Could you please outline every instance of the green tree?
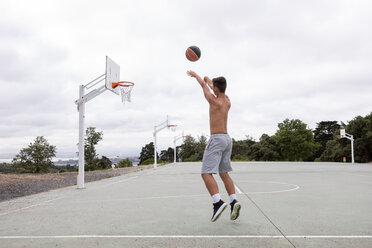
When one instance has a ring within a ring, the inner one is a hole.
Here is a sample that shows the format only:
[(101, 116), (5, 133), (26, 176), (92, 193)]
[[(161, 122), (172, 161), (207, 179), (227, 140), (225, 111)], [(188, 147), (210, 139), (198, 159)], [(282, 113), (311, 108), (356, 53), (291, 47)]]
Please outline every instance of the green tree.
[(97, 168), (100, 169), (108, 169), (112, 168), (112, 161), (108, 158), (104, 156), (102, 156), (102, 158), (97, 161)]
[(174, 149), (170, 147), (166, 150), (162, 150), (160, 154), (160, 160), (168, 162), (173, 162), (174, 160)]
[(280, 159), (280, 157), (276, 142), (274, 138), (266, 134), (263, 134), (260, 138), (259, 142), (255, 143), (251, 146), (251, 157), (253, 160), (260, 161), (276, 161)]
[(344, 147), (339, 140), (333, 139), (335, 140), (330, 140), (326, 143), (326, 147), (322, 154), (321, 153), (320, 159), (321, 161), (338, 162), (342, 162), (344, 156), (345, 157), (349, 157), (346, 155), (347, 151), (346, 153), (347, 148)]
[(181, 160), (185, 162), (190, 161), (201, 161), (203, 157), (204, 152), (207, 142), (207, 137), (203, 135), (198, 138), (198, 141), (190, 135), (188, 135), (185, 139), (183, 143), (180, 147), (179, 158), (180, 156)]
[(317, 122), (317, 126), (315, 130), (313, 131), (314, 135), (314, 140), (317, 144), (317, 148), (313, 155), (311, 160), (319, 159), (324, 151), (325, 151), (327, 142), (334, 139), (340, 128), (340, 126), (337, 121), (322, 121), (318, 123)]
[(197, 153), (196, 142), (195, 138), (190, 135), (188, 135), (185, 139), (183, 143), (180, 147), (181, 147), (181, 149), (179, 153), (179, 156), (183, 162), (188, 161), (188, 159), (192, 156)]
[(202, 136), (198, 137), (198, 140), (196, 144), (196, 148), (195, 159), (194, 161), (201, 161), (203, 159), (204, 151), (206, 147), (207, 141), (207, 137), (204, 135), (200, 135)]
[(247, 135), (245, 140), (238, 140), (232, 139), (232, 155), (231, 155), (233, 160), (251, 160), (251, 154), (252, 152), (251, 147), (256, 143), (253, 138)]
[(103, 132), (97, 132), (95, 131), (95, 127), (89, 127), (86, 129), (86, 133), (84, 149), (85, 162), (86, 160), (85, 170), (94, 170), (100, 167), (100, 162), (97, 156), (95, 147), (98, 143), (103, 137)]
[(313, 154), (316, 151), (317, 147), (314, 141), (314, 137), (311, 130), (307, 129), (307, 125), (298, 119), (294, 119), (290, 120), (286, 118), (283, 122), (278, 124), (278, 129), (275, 135), (275, 139), (279, 149), (281, 156), (283, 160), (294, 161), (303, 161), (309, 159)]
[(325, 148), (326, 144), (329, 140), (333, 140), (335, 135), (336, 135), (336, 132), (338, 132), (340, 128), (340, 125), (336, 122), (338, 121), (322, 121), (318, 123), (317, 122), (317, 126), (315, 130), (313, 131), (314, 135), (314, 141), (319, 143), (321, 144), (323, 149)]
[(16, 168), (19, 172), (26, 173), (46, 173), (53, 164), (52, 162), (52, 158), (55, 157), (56, 150), (55, 146), (49, 144), (47, 140), (42, 136), (38, 136), (34, 141), (34, 143), (30, 143), (28, 147), (21, 149), (20, 153), (13, 158), (12, 162), (12, 166)]
[[(143, 164), (143, 162), (149, 159), (154, 158), (154, 144), (155, 143), (151, 142), (142, 147), (142, 148), (139, 159), (139, 164)], [(158, 159), (158, 155), (157, 153), (157, 157)]]
[(116, 168), (132, 167), (133, 165), (132, 161), (127, 158), (125, 159), (124, 159), (120, 161), (119, 162), (116, 166)]

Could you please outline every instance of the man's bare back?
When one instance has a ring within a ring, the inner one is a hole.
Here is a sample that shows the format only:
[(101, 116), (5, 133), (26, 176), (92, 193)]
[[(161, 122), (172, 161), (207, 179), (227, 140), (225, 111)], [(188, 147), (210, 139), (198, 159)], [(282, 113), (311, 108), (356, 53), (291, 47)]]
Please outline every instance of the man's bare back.
[(212, 103), (208, 103), (210, 104), (209, 108), (210, 128), (210, 132), (211, 134), (222, 133), (227, 133), (227, 127), (228, 113), (231, 106), (230, 100), (229, 99), (227, 95), (223, 94), (216, 97), (216, 101)]
[[(227, 128), (228, 112), (231, 106), (231, 102), (226, 94), (221, 92), (218, 88), (214, 87), (212, 81), (208, 77), (204, 77), (204, 81), (199, 75), (192, 71), (188, 71), (188, 76), (195, 77), (203, 89), (204, 95), (209, 104), (210, 131), (211, 134), (222, 133), (227, 133)], [(214, 93), (214, 96), (209, 90), (212, 89)]]

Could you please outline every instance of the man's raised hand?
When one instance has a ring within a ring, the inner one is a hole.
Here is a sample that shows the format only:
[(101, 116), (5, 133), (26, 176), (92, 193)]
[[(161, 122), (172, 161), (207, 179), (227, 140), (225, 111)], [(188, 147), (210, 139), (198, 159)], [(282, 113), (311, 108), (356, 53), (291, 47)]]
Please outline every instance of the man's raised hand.
[(195, 71), (190, 70), (188, 72), (187, 70), (187, 75), (191, 77), (197, 77), (197, 73), (193, 72)]

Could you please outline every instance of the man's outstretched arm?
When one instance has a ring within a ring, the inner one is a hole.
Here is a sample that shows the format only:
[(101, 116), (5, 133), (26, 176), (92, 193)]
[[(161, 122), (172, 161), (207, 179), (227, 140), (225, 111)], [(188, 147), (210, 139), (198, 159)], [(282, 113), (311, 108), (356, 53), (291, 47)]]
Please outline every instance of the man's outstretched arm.
[(211, 89), (213, 89), (213, 83), (211, 79), (207, 76), (206, 77), (205, 75), (204, 80)]
[(198, 81), (202, 88), (204, 93), (204, 95), (208, 102), (212, 103), (215, 99), (215, 96), (211, 93), (209, 88), (208, 86), (208, 82), (203, 80), (198, 74), (193, 71), (189, 70), (191, 71), (187, 71), (187, 75), (191, 76), (189, 77), (194, 77)]

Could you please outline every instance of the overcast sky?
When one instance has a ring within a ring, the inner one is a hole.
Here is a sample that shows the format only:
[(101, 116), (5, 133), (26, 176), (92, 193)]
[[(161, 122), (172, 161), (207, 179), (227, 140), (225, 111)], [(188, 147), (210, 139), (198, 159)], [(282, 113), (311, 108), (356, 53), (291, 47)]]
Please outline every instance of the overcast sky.
[[(107, 55), (120, 65), (121, 79), (135, 82), (131, 103), (123, 105), (119, 96), (107, 91), (86, 104), (86, 127), (92, 126), (105, 135), (97, 147), (100, 156), (138, 156), (142, 146), (154, 140), (152, 134), (154, 127), (164, 121), (168, 115), (179, 128), (175, 133), (165, 129), (158, 134), (159, 150), (172, 146), (173, 137), (183, 131), (195, 137), (209, 133), (208, 106), (198, 82), (186, 76), (186, 71), (192, 69), (201, 75), (210, 77), (225, 76), (228, 84), (226, 92), (233, 103), (229, 116), (228, 131), (234, 139), (243, 139), (248, 135), (258, 140), (263, 133), (273, 135), (277, 129), (277, 125), (286, 118), (303, 120), (312, 130), (319, 121), (334, 120), (346, 122), (358, 115), (366, 115), (372, 111), (372, 28), (371, 1), (215, 1), (144, 1), (140, 0), (134, 1), (66, 1), (12, 1), (0, 0), (0, 119), (0, 158), (11, 158), (38, 136), (44, 136), (51, 144), (57, 146), (57, 157), (76, 157), (78, 137), (78, 112), (74, 102), (78, 97), (80, 86), (105, 73), (105, 56)], [(191, 45), (197, 45), (201, 50), (201, 59), (196, 62), (188, 62), (185, 57), (185, 49)]]

